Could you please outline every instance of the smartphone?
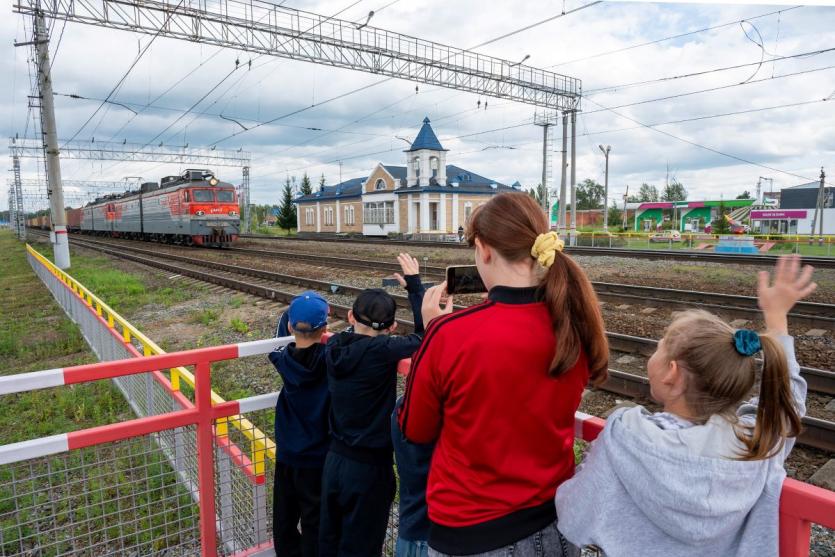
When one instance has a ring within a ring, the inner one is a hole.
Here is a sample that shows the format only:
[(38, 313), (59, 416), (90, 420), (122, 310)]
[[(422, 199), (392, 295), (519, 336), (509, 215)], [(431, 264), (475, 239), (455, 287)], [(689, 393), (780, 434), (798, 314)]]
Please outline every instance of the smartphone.
[(475, 265), (467, 266), (453, 266), (447, 267), (446, 272), (447, 292), (450, 294), (465, 294), (486, 292), (487, 290), (481, 278)]

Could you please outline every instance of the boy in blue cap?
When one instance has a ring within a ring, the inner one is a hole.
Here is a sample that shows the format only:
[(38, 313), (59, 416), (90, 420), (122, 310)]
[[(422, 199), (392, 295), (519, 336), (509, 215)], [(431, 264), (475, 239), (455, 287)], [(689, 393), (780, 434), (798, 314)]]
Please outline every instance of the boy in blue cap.
[[(328, 419), (330, 403), (322, 338), (327, 329), (328, 305), (325, 299), (314, 291), (306, 291), (294, 299), (279, 322), (277, 336), (293, 335), (295, 341), (272, 352), (268, 358), (282, 377), (283, 387), (278, 398), (275, 415), (276, 463), (273, 498), (273, 539), (277, 557), (315, 557), (319, 554), (318, 544), (322, 472), (330, 440)], [(301, 522), (301, 535), (297, 528)]]

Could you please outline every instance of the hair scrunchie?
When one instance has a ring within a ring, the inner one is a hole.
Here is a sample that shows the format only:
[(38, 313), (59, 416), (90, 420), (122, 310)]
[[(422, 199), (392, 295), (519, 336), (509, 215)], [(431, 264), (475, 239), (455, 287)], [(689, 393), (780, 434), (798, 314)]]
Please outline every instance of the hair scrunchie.
[(754, 355), (762, 349), (760, 337), (758, 333), (752, 330), (746, 329), (740, 329), (734, 332), (734, 344), (735, 348), (739, 354), (749, 357)]
[(542, 266), (547, 269), (552, 265), (555, 259), (557, 251), (562, 251), (565, 245), (563, 239), (562, 241), (554, 230), (538, 235), (531, 249), (531, 254), (538, 262)]

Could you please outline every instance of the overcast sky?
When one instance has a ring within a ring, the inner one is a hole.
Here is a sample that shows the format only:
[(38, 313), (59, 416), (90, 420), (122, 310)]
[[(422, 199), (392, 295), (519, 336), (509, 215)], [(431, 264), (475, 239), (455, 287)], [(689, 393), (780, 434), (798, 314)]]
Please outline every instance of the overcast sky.
[[(577, 182), (587, 178), (603, 182), (605, 162), (597, 144), (611, 145), (609, 199), (620, 199), (628, 183), (631, 194), (643, 181), (662, 186), (667, 172), (685, 185), (692, 199), (731, 197), (754, 188), (759, 176), (772, 178), (775, 190), (818, 178), (821, 165), (835, 178), (835, 100), (822, 101), (835, 95), (835, 51), (768, 62), (777, 58), (835, 47), (835, 7), (807, 7), (775, 6), (603, 2), (480, 48), (476, 51), (518, 62), (530, 54), (526, 64), (580, 78), (585, 92), (577, 128)], [(452, 163), (507, 184), (519, 180), (526, 188), (539, 182), (542, 170), (542, 130), (531, 123), (535, 107), (431, 86), (393, 80), (217, 143), (219, 149), (243, 149), (252, 153), (252, 202), (277, 202), (285, 176), (325, 175), (328, 185), (338, 182), (340, 159), (343, 179), (368, 175), (377, 162), (403, 166), (405, 143), (394, 136), (413, 139), (424, 117), (428, 116)], [(238, 124), (219, 118), (221, 113), (250, 126), (385, 79), (372, 74), (267, 57), (158, 37), (113, 98), (141, 112), (138, 117), (124, 107), (107, 106), (79, 133), (77, 138), (145, 143), (181, 117), (155, 144), (206, 146), (243, 129)], [(373, 26), (463, 48), (471, 47), (562, 12), (563, 2), (459, 0), (363, 0), (339, 17), (360, 23), (374, 9)], [(54, 91), (103, 100), (151, 37), (69, 22), (55, 56), (60, 21), (52, 37)], [(0, 38), (4, 47), (0, 119), (7, 137), (27, 128), (28, 49), (11, 47), (13, 41), (29, 40), (23, 17), (7, 12), (0, 20)], [(62, 161), (64, 179), (118, 180), (131, 175), (153, 180), (183, 170), (169, 164)], [(100, 103), (56, 96), (58, 137), (72, 137)], [(296, 8), (331, 15), (356, 0), (286, 2)], [(614, 50), (728, 23), (720, 28), (610, 54)], [(141, 108), (201, 63), (200, 70), (148, 108)], [(214, 168), (221, 178), (239, 183), (240, 169)], [(559, 186), (559, 153), (554, 153), (553, 178)], [(33, 178), (38, 170), (31, 162), (24, 164), (24, 175)], [(209, 92), (205, 100), (188, 117), (181, 114)], [(0, 188), (0, 207), (8, 207), (6, 186)], [(664, 100), (657, 99), (712, 88), (722, 88)], [(587, 3), (567, 0), (566, 11)], [(554, 150), (560, 150), (560, 130), (556, 127)], [(658, 81), (653, 80), (694, 73), (701, 75)], [(743, 163), (722, 153), (773, 168)], [(645, 81), (652, 83), (627, 87), (622, 85)], [(710, 72), (739, 64), (737, 69)], [(233, 72), (237, 58), (243, 67)], [(243, 68), (252, 57), (252, 70)]]

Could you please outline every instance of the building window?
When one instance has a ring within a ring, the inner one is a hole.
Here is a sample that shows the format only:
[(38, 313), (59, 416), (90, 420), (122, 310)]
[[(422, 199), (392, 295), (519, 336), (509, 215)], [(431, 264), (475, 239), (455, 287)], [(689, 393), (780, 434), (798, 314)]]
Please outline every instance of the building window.
[(310, 225), (314, 224), (314, 209), (312, 208), (308, 208), (306, 209), (305, 210), (305, 224)]
[(350, 205), (349, 210), (349, 216), (350, 224), (353, 225), (355, 224), (355, 207)]
[(324, 210), (324, 224), (327, 226), (334, 226), (334, 209), (331, 207), (326, 207)]
[(431, 177), (436, 178), (437, 178), (439, 170), (439, 159), (436, 157), (431, 157), (430, 159), (430, 163)]
[(472, 212), (472, 203), (467, 201), (464, 205), (464, 221), (466, 224), (469, 220)]
[(364, 206), (363, 220), (364, 224), (394, 224), (394, 202), (392, 201), (383, 202), (365, 203)]
[(384, 180), (382, 179), (378, 179), (375, 184), (375, 190), (385, 190), (386, 188), (386, 184)]
[(420, 176), (420, 157), (416, 157), (412, 159), (412, 161), (415, 175), (418, 179)]

